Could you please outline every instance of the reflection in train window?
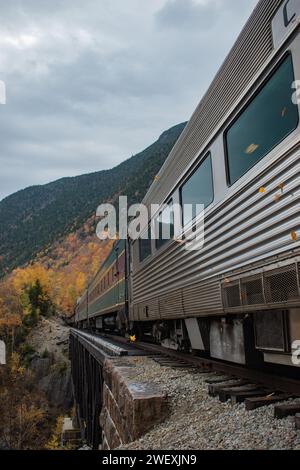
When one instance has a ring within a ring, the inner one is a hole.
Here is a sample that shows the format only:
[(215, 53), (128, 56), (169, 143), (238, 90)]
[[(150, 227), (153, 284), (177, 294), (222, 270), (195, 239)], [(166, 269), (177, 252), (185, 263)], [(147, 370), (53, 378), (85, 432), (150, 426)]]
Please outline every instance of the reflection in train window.
[(225, 138), (227, 147), (227, 160), (229, 184), (233, 184), (244, 174), (294, 130), (297, 128), (299, 119), (298, 108), (292, 101), (292, 84), (295, 80), (291, 55), (288, 55), (273, 75), (225, 134)]
[(157, 235), (156, 242), (156, 248), (158, 249), (166, 243), (166, 242), (174, 237), (174, 224), (173, 203), (174, 202), (170, 201), (159, 215), (156, 221), (156, 231)]
[(208, 206), (213, 200), (214, 196), (213, 184), (211, 156), (209, 153), (203, 162), (200, 164), (196, 170), (181, 188), (180, 192), (183, 217), (183, 225), (185, 226), (199, 214), (201, 210), (200, 205), (204, 205), (204, 208)]
[(149, 225), (147, 233), (147, 239), (140, 238), (139, 241), (139, 255), (140, 263), (151, 255), (151, 230), (150, 225)]

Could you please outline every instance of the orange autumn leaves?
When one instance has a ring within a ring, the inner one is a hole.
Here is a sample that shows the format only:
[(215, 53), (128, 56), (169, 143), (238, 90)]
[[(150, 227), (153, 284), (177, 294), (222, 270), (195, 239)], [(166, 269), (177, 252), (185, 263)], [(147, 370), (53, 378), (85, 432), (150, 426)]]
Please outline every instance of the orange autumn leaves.
[(298, 239), (298, 235), (296, 231), (292, 231), (290, 234), (291, 238), (293, 241), (297, 241)]
[[(274, 196), (274, 200), (275, 202), (279, 202), (281, 199), (283, 194), (284, 194), (285, 185), (282, 181), (282, 183), (278, 184), (277, 188), (279, 191)], [(290, 236), (291, 240), (295, 242), (296, 241), (299, 239), (299, 236), (296, 230), (292, 230), (290, 233)], [(261, 186), (258, 191), (261, 195), (263, 195), (267, 193), (267, 190), (265, 186)]]
[(24, 269), (19, 268), (14, 271), (12, 275), (12, 282), (14, 287), (16, 291), (20, 296), (25, 287), (33, 285), (38, 279), (44, 291), (49, 295), (51, 290), (51, 278), (50, 274), (44, 266), (37, 264), (22, 268)]
[(38, 280), (45, 293), (60, 312), (67, 315), (71, 315), (77, 300), (82, 294), (86, 287), (87, 283), (91, 280), (110, 251), (112, 242), (108, 241), (101, 242), (96, 237), (91, 219), (79, 230), (69, 235), (38, 255), (38, 259), (33, 263), (23, 268), (16, 269), (0, 283), (0, 323), (8, 321), (7, 317), (17, 311), (18, 321), (26, 314), (20, 302), (23, 293), (28, 286), (32, 286)]
[(3, 331), (3, 329), (7, 329), (11, 331), (16, 327), (20, 326), (22, 322), (22, 313), (23, 313), (21, 304), (20, 297), (17, 293), (14, 287), (11, 279), (6, 279), (0, 283), (0, 331)]
[[(279, 193), (275, 194), (274, 199), (276, 202), (279, 201), (283, 193), (284, 189), (284, 183), (280, 183), (278, 186), (278, 188), (280, 191)], [(267, 190), (265, 186), (261, 186), (258, 191), (260, 194), (264, 194), (267, 193)]]
[(92, 279), (107, 256), (111, 248), (112, 244), (112, 240), (100, 241), (95, 234), (95, 228), (93, 224), (93, 217), (84, 224), (82, 228), (71, 234), (53, 245), (50, 250), (40, 254), (39, 263), (46, 268), (50, 279), (50, 290), (49, 295), (51, 299), (61, 312), (68, 315), (72, 314), (77, 300), (82, 294), (86, 287), (88, 282)]
[(30, 305), (26, 296), (26, 291), (35, 284), (38, 279), (39, 281), (44, 293), (49, 296), (51, 289), (51, 282), (50, 275), (44, 267), (39, 265), (35, 265), (22, 269), (17, 269), (10, 275), (5, 278), (0, 284), (0, 327), (1, 331), (9, 331), (13, 332), (15, 327), (20, 327), (25, 316), (30, 313)]

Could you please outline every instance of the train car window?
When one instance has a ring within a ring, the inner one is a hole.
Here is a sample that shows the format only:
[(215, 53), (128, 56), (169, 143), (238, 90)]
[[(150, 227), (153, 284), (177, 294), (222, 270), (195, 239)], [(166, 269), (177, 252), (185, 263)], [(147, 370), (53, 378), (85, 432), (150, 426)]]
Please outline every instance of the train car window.
[(183, 217), (183, 225), (185, 226), (198, 215), (199, 211), (195, 205), (203, 204), (206, 207), (211, 204), (214, 198), (212, 167), (211, 155), (210, 152), (187, 181), (183, 185), (180, 190), (180, 194)]
[(226, 132), (225, 137), (227, 156), (228, 181), (231, 186), (234, 183), (285, 138), (298, 127), (299, 119), (298, 107), (292, 102), (292, 84), (295, 80), (292, 60), (292, 56), (288, 55), (259, 92)]
[(160, 212), (156, 222), (157, 237), (156, 240), (156, 249), (158, 249), (166, 243), (170, 239), (174, 237), (174, 216), (172, 207), (174, 202), (170, 201), (163, 210)]
[(151, 256), (151, 228), (149, 224), (148, 231), (148, 238), (146, 239), (139, 238), (139, 256), (140, 262), (144, 261), (144, 260), (150, 256)]

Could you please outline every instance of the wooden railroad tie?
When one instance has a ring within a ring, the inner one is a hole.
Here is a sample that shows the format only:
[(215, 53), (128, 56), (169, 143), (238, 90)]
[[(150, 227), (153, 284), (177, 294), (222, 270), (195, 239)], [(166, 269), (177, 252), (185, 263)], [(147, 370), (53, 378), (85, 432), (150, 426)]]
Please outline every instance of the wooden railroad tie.
[(221, 402), (225, 402), (230, 399), (235, 403), (243, 401), (243, 396), (246, 398), (248, 394), (252, 395), (253, 391), (255, 391), (259, 394), (260, 389), (258, 389), (257, 385), (248, 383), (248, 384), (221, 389), (218, 394)]
[(296, 403), (294, 404), (282, 405), (278, 405), (274, 407), (274, 417), (278, 419), (281, 419), (286, 417), (295, 415), (299, 413), (300, 413), (300, 403)]
[(272, 393), (272, 394), (267, 395), (260, 397), (250, 397), (246, 398), (245, 403), (245, 409), (249, 411), (261, 407), (270, 405), (275, 403), (278, 402), (287, 400), (289, 397), (289, 395), (285, 394)]

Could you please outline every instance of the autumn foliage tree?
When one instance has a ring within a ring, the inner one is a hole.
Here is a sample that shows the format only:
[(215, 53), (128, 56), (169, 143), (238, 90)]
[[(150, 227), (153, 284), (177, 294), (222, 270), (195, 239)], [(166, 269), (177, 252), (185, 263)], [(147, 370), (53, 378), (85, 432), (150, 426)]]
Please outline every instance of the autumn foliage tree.
[(7, 280), (0, 284), (0, 336), (5, 342), (7, 346), (8, 350), (13, 351), (15, 346), (15, 338), (17, 329), (21, 326), (22, 322), (22, 308), (20, 298), (18, 294), (15, 290), (13, 284), (11, 280)]
[(107, 256), (112, 246), (112, 241), (100, 242), (95, 235), (93, 220), (85, 223), (82, 229), (69, 235), (41, 253), (36, 260), (26, 266), (16, 269), (0, 281), (0, 338), (6, 341), (8, 364), (0, 370), (0, 441), (6, 448), (17, 449), (36, 449), (45, 447), (49, 449), (55, 449), (60, 448), (60, 429), (61, 421), (57, 421), (57, 426), (52, 436), (50, 435), (46, 402), (32, 382), (29, 365), (35, 353), (26, 339), (28, 332), (34, 327), (41, 317), (52, 315), (55, 311), (67, 316), (73, 313), (76, 302)]
[(91, 217), (79, 231), (70, 234), (65, 238), (54, 244), (52, 248), (40, 253), (37, 260), (25, 267), (16, 269), (0, 283), (0, 334), (12, 342), (17, 328), (22, 325), (33, 327), (41, 316), (48, 316), (57, 311), (67, 316), (72, 315), (77, 300), (83, 293), (88, 283), (96, 273), (112, 247), (112, 241), (99, 241), (95, 234), (95, 220)]
[(35, 390), (31, 373), (23, 367), (20, 362), (20, 356), (16, 353), (12, 353), (8, 366), (0, 368), (0, 441), (3, 448), (10, 449), (14, 449), (18, 450), (27, 449), (39, 449), (44, 447), (49, 437), (49, 431), (45, 426), (45, 420), (47, 416), (47, 403), (44, 397)]

